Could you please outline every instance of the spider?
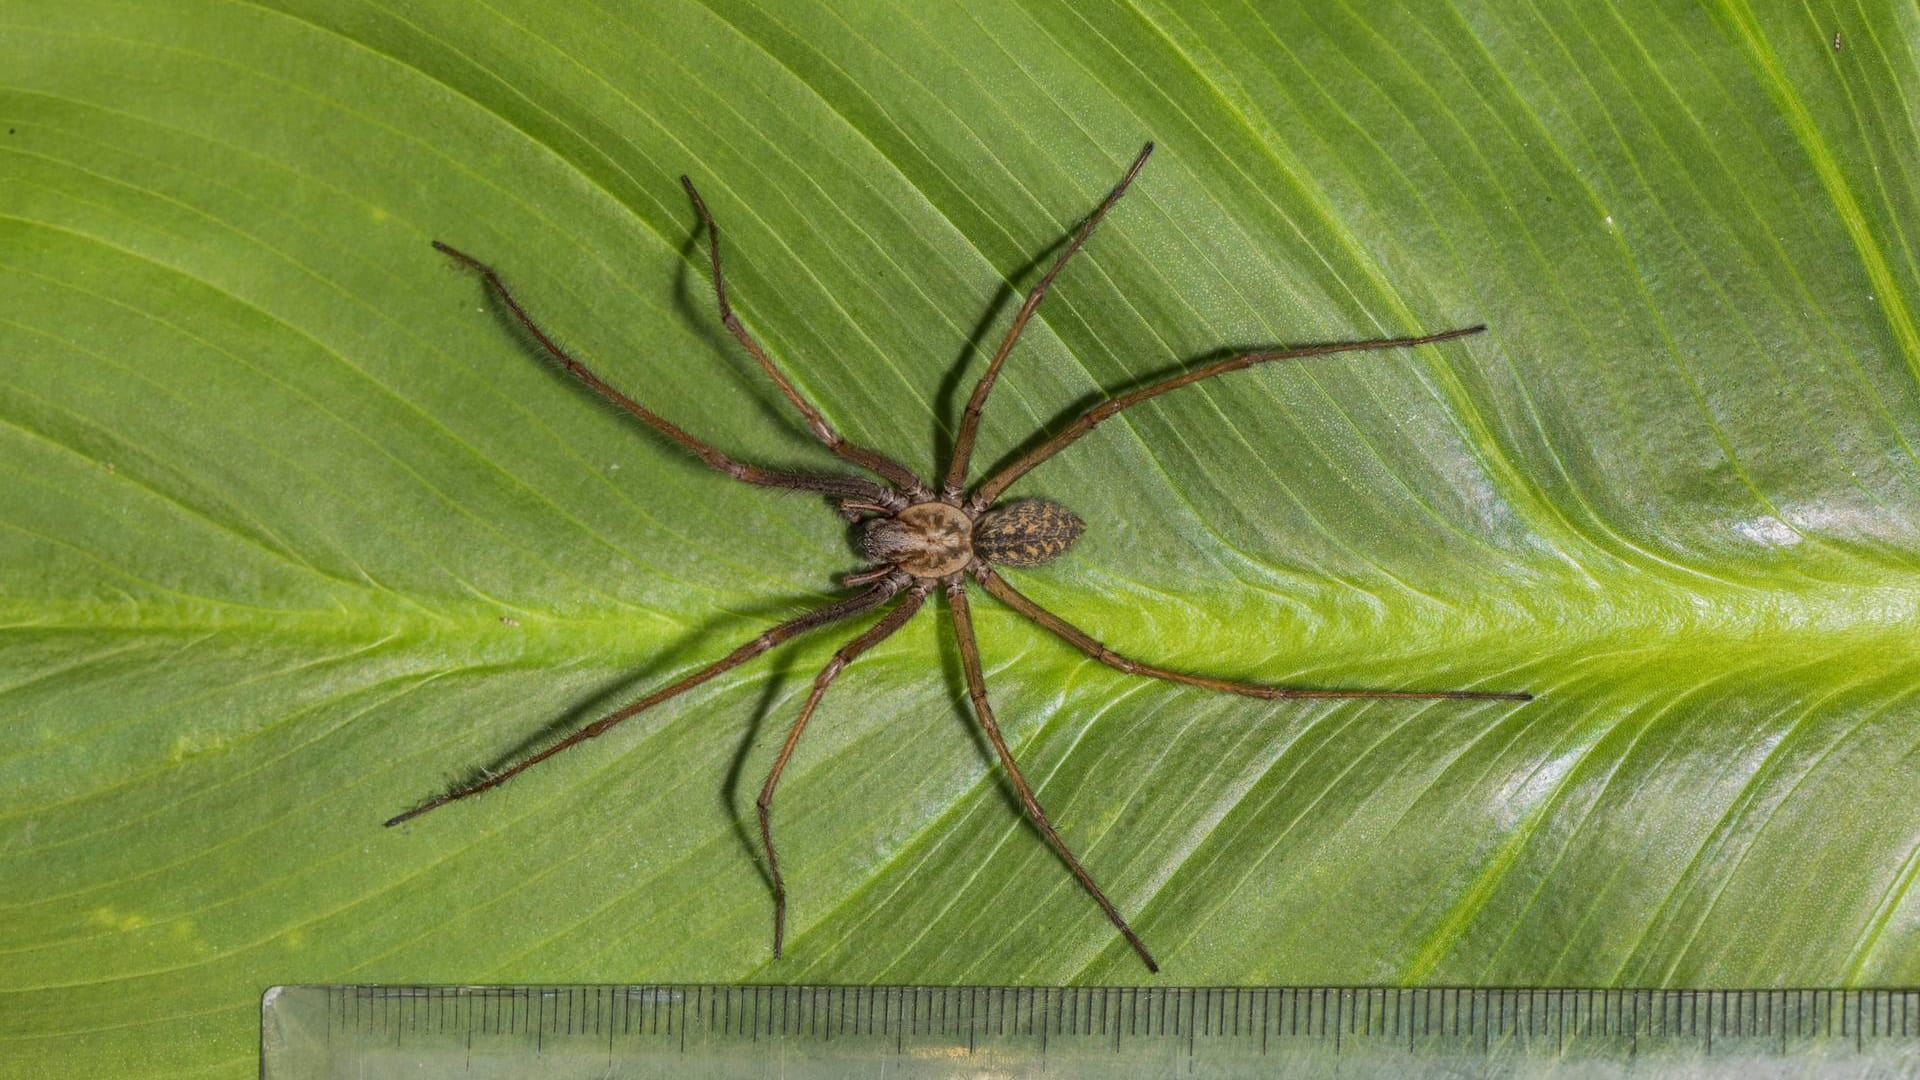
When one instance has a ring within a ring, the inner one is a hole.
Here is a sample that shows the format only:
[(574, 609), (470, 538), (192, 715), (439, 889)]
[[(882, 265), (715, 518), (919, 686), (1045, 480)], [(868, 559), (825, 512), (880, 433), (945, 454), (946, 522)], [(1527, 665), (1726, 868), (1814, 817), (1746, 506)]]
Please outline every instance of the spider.
[(1045, 499), (998, 500), (1015, 482), (1117, 413), (1173, 390), (1258, 364), (1354, 351), (1395, 349), (1442, 342), (1483, 332), (1484, 324), (1408, 338), (1333, 343), (1234, 355), (1138, 388), (1097, 405), (968, 489), (969, 464), (984, 406), (1006, 359), (1058, 275), (1128, 189), (1154, 150), (1147, 142), (1115, 187), (1085, 219), (1025, 299), (965, 405), (950, 457), (936, 487), (896, 460), (844, 438), (793, 385), (732, 309), (722, 271), (719, 227), (689, 177), (680, 178), (707, 235), (713, 286), (722, 323), (803, 417), (810, 432), (834, 454), (878, 477), (775, 470), (737, 461), (614, 388), (555, 342), (530, 316), (492, 267), (438, 240), (432, 246), (481, 278), (494, 297), (551, 359), (602, 397), (700, 458), (708, 466), (745, 484), (818, 493), (831, 499), (855, 529), (858, 548), (871, 565), (843, 576), (843, 586), (860, 591), (772, 627), (724, 657), (581, 728), (549, 746), (385, 821), (392, 827), (447, 804), (499, 786), (525, 771), (802, 634), (898, 602), (875, 622), (843, 645), (817, 676), (761, 787), (755, 806), (774, 905), (773, 956), (782, 955), (787, 894), (773, 837), (772, 814), (778, 784), (822, 697), (848, 664), (910, 622), (936, 588), (946, 594), (972, 708), (1026, 816), (1151, 972), (1160, 970), (1152, 954), (1058, 833), (1019, 768), (991, 709), (970, 612), (967, 580), (1095, 660), (1126, 673), (1260, 699), (1379, 698), (1530, 701), (1529, 693), (1285, 688), (1172, 671), (1121, 655), (1016, 590), (998, 570), (1043, 566), (1070, 549), (1085, 523), (1064, 506)]

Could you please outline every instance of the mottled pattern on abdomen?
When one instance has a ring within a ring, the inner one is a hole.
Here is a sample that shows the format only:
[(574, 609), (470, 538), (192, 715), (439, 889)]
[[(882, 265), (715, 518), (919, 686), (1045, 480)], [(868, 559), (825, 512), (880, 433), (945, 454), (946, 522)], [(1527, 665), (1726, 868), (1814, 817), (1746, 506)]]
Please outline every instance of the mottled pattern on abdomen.
[(972, 541), (976, 556), (990, 563), (1018, 567), (1036, 566), (1049, 562), (1064, 552), (1079, 538), (1085, 527), (1084, 522), (1064, 506), (1048, 500), (1030, 499), (1017, 501), (988, 511), (974, 523)]

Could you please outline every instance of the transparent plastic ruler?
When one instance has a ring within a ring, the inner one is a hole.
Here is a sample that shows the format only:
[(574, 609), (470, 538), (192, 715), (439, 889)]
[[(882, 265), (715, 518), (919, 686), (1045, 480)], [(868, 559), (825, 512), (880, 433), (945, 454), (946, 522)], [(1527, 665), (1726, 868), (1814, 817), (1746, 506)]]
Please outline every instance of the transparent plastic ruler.
[(1026, 1077), (1256, 1077), (1306, 1075), (1421, 1077), (1508, 1076), (1920, 1077), (1920, 990), (1631, 990), (1314, 987), (870, 987), (709, 985), (629, 986), (309, 986), (275, 987), (263, 997), (263, 1075), (270, 1080), (363, 1077), (819, 1078)]

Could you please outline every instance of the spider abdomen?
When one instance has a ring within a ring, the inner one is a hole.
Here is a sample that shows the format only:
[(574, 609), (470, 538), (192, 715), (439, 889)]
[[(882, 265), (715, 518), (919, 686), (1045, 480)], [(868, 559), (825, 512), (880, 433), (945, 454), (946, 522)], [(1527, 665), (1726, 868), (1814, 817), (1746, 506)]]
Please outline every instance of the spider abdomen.
[(975, 522), (972, 535), (974, 554), (983, 561), (1014, 567), (1038, 566), (1051, 561), (1066, 551), (1082, 534), (1086, 525), (1077, 515), (1058, 503), (1042, 499), (1026, 499), (989, 510)]

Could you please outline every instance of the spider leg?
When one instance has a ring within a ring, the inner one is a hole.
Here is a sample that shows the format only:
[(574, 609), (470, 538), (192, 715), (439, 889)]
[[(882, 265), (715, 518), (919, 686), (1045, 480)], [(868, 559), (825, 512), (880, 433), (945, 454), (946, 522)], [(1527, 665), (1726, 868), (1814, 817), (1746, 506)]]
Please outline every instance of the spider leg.
[(761, 834), (767, 858), (775, 904), (773, 956), (779, 958), (783, 948), (786, 905), (786, 894), (772, 834), (771, 813), (775, 791), (789, 759), (823, 695), (845, 667), (861, 654), (893, 634), (917, 613), (931, 587), (931, 582), (917, 582), (908, 591), (906, 598), (871, 627), (841, 648), (815, 678), (812, 690), (794, 722), (764, 782), (756, 803)]
[(682, 175), (681, 180), (708, 232), (713, 285), (722, 322), (803, 416), (812, 434), (832, 452), (885, 478), (912, 497), (926, 494), (926, 486), (916, 474), (896, 460), (847, 440), (830, 425), (816, 408), (801, 395), (758, 342), (745, 328), (731, 306), (721, 268), (719, 227), (689, 177)]
[(975, 490), (971, 501), (977, 510), (991, 505), (1008, 486), (1112, 416), (1136, 404), (1214, 376), (1273, 361), (1306, 358), (1346, 352), (1380, 350), (1432, 344), (1483, 332), (1487, 326), (1478, 325), (1417, 337), (1322, 344), (1284, 350), (1245, 353), (1199, 367), (1108, 400), (1081, 415), (1049, 439), (984, 480)]
[(1509, 692), (1447, 691), (1328, 690), (1284, 688), (1187, 674), (1139, 662), (1115, 653), (1097, 640), (1017, 591), (989, 567), (975, 566), (972, 573), (989, 593), (1032, 621), (1054, 633), (1097, 661), (1124, 672), (1263, 700), (1374, 698), (1531, 701), (1532, 694)]
[(886, 579), (865, 592), (832, 603), (772, 627), (723, 658), (663, 688), (597, 720), (556, 743), (478, 781), (454, 789), (387, 820), (384, 825), (393, 827), (437, 808), (499, 786), (520, 773), (573, 746), (597, 736), (637, 714), (666, 701), (760, 655), (797, 634), (870, 610), (895, 595), (906, 584), (907, 576), (902, 574)]
[(946, 496), (956, 499), (963, 494), (972, 451), (983, 409), (1000, 369), (1037, 307), (1044, 298), (1057, 274), (1086, 241), (1108, 212), (1127, 190), (1154, 149), (1153, 143), (1147, 142), (1119, 182), (1087, 218), (1065, 248), (1030, 292), (1015, 316), (1002, 342), (975, 387), (965, 407), (944, 481)]
[(1139, 938), (1059, 836), (1028, 785), (1003, 737), (990, 706), (967, 601), (964, 575), (955, 574), (947, 579), (946, 589), (970, 697), (978, 720), (993, 746), (1026, 813), (1070, 870), (1140, 957), (1150, 972), (1158, 973), (1158, 964)]
[(744, 482), (759, 486), (819, 492), (844, 498), (900, 503), (897, 495), (862, 477), (778, 471), (738, 462), (612, 387), (553, 340), (528, 314), (494, 269), (462, 251), (436, 240), (432, 246), (481, 276), (497, 298), (520, 325), (563, 369), (607, 400), (695, 454), (711, 468)]

